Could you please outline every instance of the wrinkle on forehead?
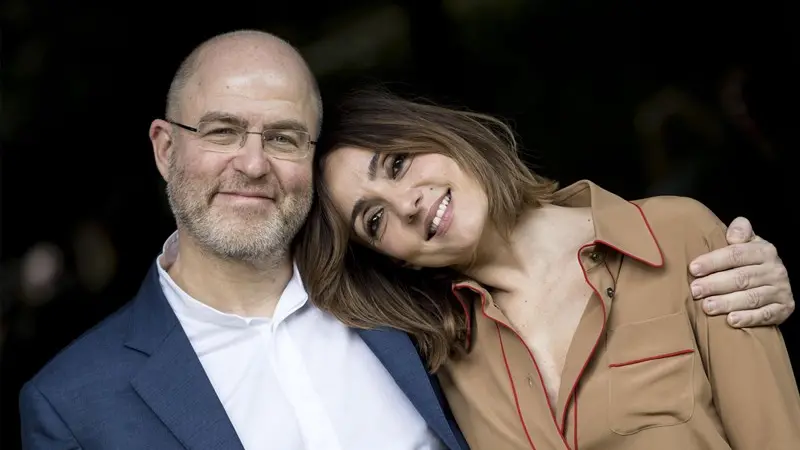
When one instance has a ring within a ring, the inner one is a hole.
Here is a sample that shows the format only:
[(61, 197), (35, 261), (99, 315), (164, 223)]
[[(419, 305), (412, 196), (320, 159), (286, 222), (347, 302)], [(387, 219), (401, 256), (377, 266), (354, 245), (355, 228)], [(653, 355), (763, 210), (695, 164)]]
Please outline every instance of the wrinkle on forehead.
[(371, 158), (371, 152), (360, 149), (343, 148), (335, 151), (326, 158), (323, 169), (323, 181), (327, 185), (339, 214), (348, 220), (357, 200), (367, 194), (369, 180), (367, 175), (369, 162)]
[(209, 98), (229, 96), (234, 96), (258, 100), (270, 100), (275, 99), (305, 103), (302, 88), (296, 87), (297, 83), (293, 83), (280, 75), (263, 71), (253, 72), (252, 71), (227, 74), (223, 76), (215, 76), (199, 77), (196, 85), (189, 88), (188, 97), (204, 97)]
[[(201, 54), (195, 74), (189, 79), (184, 91), (187, 106), (193, 107), (193, 114), (203, 113), (199, 109), (208, 108), (210, 103), (216, 103), (221, 100), (225, 103), (235, 104), (237, 100), (264, 104), (251, 106), (258, 108), (279, 109), (290, 108), (313, 128), (317, 127), (318, 108), (315, 87), (310, 73), (299, 55), (285, 45), (265, 44), (263, 40), (238, 39), (218, 43), (207, 49)], [(240, 109), (247, 109), (247, 104), (242, 104)]]

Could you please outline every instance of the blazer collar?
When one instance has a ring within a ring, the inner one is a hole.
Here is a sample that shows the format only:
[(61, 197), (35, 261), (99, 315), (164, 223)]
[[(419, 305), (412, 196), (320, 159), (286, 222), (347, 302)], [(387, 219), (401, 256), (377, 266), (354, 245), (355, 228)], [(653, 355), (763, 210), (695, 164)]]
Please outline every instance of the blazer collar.
[(395, 381), (429, 425), (449, 450), (468, 450), (467, 444), (450, 412), (436, 377), (428, 373), (416, 348), (408, 334), (401, 331), (386, 328), (382, 329), (370, 330), (356, 329), (361, 337), (383, 364)]
[(131, 381), (133, 388), (143, 400), (188, 450), (244, 450), (242, 445), (196, 354), (161, 290), (157, 269), (155, 263), (150, 269), (132, 305), (132, 313), (125, 346), (150, 356)]

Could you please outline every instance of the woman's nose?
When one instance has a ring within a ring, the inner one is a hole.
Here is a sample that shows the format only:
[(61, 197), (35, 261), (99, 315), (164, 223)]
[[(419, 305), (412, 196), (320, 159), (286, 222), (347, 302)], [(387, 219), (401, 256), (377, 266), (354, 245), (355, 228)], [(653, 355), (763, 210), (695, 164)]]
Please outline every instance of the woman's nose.
[(421, 192), (417, 189), (408, 189), (397, 193), (397, 198), (394, 205), (399, 215), (404, 218), (410, 223), (417, 219), (420, 215), (422, 207), (422, 197)]

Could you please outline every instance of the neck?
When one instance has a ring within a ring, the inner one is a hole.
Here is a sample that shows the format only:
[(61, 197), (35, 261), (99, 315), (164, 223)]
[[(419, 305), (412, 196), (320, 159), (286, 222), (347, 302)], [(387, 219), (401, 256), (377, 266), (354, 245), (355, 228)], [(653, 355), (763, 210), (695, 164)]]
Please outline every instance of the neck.
[(574, 262), (579, 248), (595, 237), (590, 208), (571, 208), (552, 205), (545, 205), (540, 207), (527, 209), (519, 218), (509, 237), (504, 237), (494, 228), (485, 232), (473, 262), (468, 269), (464, 271), (466, 275), (485, 286), (501, 291), (510, 292), (516, 291), (533, 277), (554, 271), (568, 270)]
[(178, 286), (194, 298), (222, 312), (248, 317), (271, 317), (283, 291), (292, 277), (293, 271), (291, 256), (288, 249), (281, 258), (271, 258), (267, 261), (259, 262), (247, 262), (224, 259), (201, 248), (194, 239), (183, 230), (179, 230), (178, 248), (177, 257), (168, 272)]

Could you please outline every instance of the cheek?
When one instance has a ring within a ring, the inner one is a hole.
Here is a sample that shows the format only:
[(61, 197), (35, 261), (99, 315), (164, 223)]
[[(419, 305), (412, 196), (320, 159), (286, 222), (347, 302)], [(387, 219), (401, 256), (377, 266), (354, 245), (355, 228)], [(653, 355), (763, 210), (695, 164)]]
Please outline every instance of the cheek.
[(463, 219), (461, 225), (459, 228), (463, 238), (471, 240), (479, 238), (484, 226), (484, 224), (488, 217), (488, 212), (485, 204), (479, 203), (466, 207), (462, 207), (460, 212)]
[(229, 163), (232, 156), (228, 155), (208, 152), (196, 151), (189, 149), (185, 151), (173, 153), (175, 159), (171, 159), (171, 165), (183, 173), (184, 177), (195, 180), (205, 180), (215, 178), (219, 178)]
[(378, 245), (380, 251), (390, 256), (407, 261), (418, 253), (420, 241), (405, 229), (398, 224), (397, 220), (393, 220), (388, 225), (381, 241)]
[(410, 251), (409, 247), (395, 241), (396, 242), (386, 243), (384, 242), (380, 244), (378, 249), (380, 253), (399, 260), (411, 263), (416, 263), (416, 252)]
[(219, 188), (226, 165), (224, 160), (214, 155), (210, 158), (203, 155), (182, 154), (177, 156), (170, 164), (170, 182), (175, 190), (182, 192), (185, 197), (200, 201), (208, 201), (213, 193)]
[(282, 186), (288, 191), (297, 192), (304, 192), (312, 189), (313, 180), (312, 175), (312, 170), (310, 164), (285, 163), (282, 162), (273, 164), (273, 169)]

